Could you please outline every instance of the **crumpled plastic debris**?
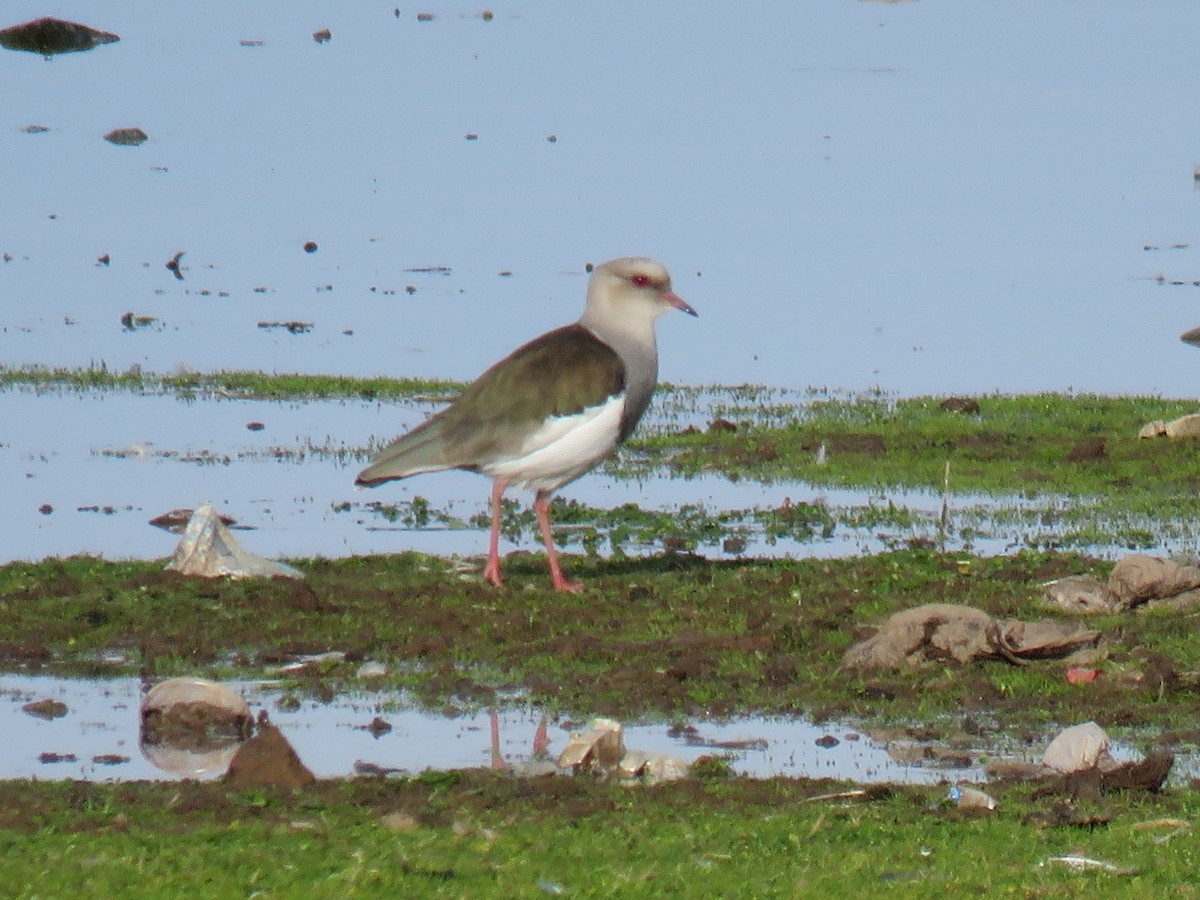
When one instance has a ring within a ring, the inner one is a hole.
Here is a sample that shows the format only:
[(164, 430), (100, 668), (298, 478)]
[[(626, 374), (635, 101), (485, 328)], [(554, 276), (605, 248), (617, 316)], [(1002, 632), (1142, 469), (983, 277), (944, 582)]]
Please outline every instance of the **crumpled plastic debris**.
[(1095, 769), (1106, 771), (1116, 768), (1118, 764), (1109, 752), (1109, 737), (1096, 722), (1090, 721), (1063, 730), (1050, 742), (1043, 756), (1043, 765), (1060, 773), (1067, 773)]
[(576, 772), (586, 771), (651, 784), (684, 778), (688, 775), (689, 765), (683, 761), (665, 754), (626, 749), (623, 742), (623, 725), (614, 719), (598, 718), (592, 720), (586, 729), (571, 733), (568, 745), (559, 756), (558, 766), (563, 769), (571, 769)]
[(1101, 632), (1084, 628), (1074, 622), (1046, 621), (1028, 622), (995, 618), (980, 610), (956, 604), (928, 604), (895, 614), (873, 635), (851, 646), (843, 656), (843, 667), (858, 670), (884, 670), (953, 660), (963, 665), (976, 659), (1004, 659), (1016, 665), (1031, 659), (1068, 657), (1081, 651), (1094, 651), (1101, 638)]
[(948, 790), (946, 799), (961, 809), (968, 809), (988, 811), (994, 811), (996, 807), (996, 800), (986, 793), (974, 788), (955, 785)]
[(623, 741), (623, 726), (617, 720), (602, 718), (592, 719), (587, 728), (571, 733), (569, 742), (560, 755), (558, 763), (561, 768), (597, 767), (602, 768), (615, 768), (626, 753)]
[(1064, 856), (1050, 857), (1040, 863), (1039, 866), (1056, 865), (1062, 866), (1078, 872), (1088, 872), (1097, 871), (1117, 875), (1135, 875), (1139, 871), (1134, 867), (1120, 866), (1101, 859), (1074, 854)]
[(1159, 792), (1166, 780), (1174, 763), (1174, 755), (1166, 751), (1153, 751), (1138, 761), (1118, 762), (1109, 752), (1109, 738), (1102, 728), (1093, 721), (1063, 729), (1047, 746), (1041, 764), (1009, 760), (991, 760), (986, 767), (989, 776), (1016, 779), (1050, 780), (1040, 793), (1060, 793), (1075, 799), (1097, 797), (1110, 792), (1135, 791)]
[(291, 566), (255, 555), (244, 549), (224, 523), (211, 504), (202, 504), (194, 511), (166, 569), (184, 574), (207, 577), (260, 578), (282, 577), (303, 579), (303, 574)]
[(1200, 415), (1189, 414), (1168, 422), (1161, 420), (1155, 420), (1148, 423), (1140, 429), (1138, 437), (1144, 439), (1152, 439), (1161, 437), (1172, 438), (1193, 436), (1200, 433)]
[(1048, 606), (1079, 614), (1109, 613), (1145, 606), (1167, 606), (1181, 608), (1200, 603), (1200, 567), (1181, 564), (1165, 558), (1142, 554), (1129, 554), (1115, 565), (1106, 582), (1101, 582), (1090, 575), (1069, 576), (1043, 584), (1043, 597)]

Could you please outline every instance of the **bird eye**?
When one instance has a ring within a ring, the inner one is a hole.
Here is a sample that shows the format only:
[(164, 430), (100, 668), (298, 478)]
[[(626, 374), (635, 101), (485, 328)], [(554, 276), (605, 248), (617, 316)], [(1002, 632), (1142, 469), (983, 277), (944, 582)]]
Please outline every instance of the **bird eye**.
[(633, 285), (639, 288), (644, 288), (648, 286), (650, 282), (649, 276), (639, 273), (631, 276), (631, 281)]

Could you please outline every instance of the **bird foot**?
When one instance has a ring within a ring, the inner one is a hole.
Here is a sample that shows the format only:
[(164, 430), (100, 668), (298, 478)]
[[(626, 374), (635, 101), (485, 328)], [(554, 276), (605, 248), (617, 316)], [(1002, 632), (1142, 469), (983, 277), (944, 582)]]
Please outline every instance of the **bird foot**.
[(580, 582), (570, 580), (560, 575), (556, 577), (552, 578), (552, 585), (556, 591), (574, 593), (578, 593), (584, 589), (584, 585)]
[(500, 573), (499, 563), (489, 560), (483, 572), (483, 576), (486, 581), (495, 587), (499, 588), (503, 588), (503, 580)]

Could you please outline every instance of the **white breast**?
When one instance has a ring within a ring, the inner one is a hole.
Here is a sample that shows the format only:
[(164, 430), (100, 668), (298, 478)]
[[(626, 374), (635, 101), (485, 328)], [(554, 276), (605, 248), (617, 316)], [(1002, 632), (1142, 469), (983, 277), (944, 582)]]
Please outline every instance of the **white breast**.
[(584, 474), (609, 455), (617, 443), (624, 404), (623, 394), (611, 398), (603, 404), (588, 408), (575, 415), (548, 420), (523, 443), (519, 455), (487, 465), (482, 470), (492, 478), (505, 478), (514, 486), (523, 486), (535, 490), (554, 490)]

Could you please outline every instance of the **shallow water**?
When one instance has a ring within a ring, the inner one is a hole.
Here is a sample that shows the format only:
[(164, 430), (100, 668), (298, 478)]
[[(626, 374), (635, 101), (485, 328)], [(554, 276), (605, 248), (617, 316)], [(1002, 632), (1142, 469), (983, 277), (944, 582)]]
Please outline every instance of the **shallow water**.
[[(1192, 46), (1200, 9), (1184, 0), (1133, 8), (1126, 2), (980, 4), (841, 2), (704, 11), (686, 3), (507, 6), (486, 22), (479, 7), (434, 7), (427, 23), (412, 10), (309, 2), (164, 6), (126, 0), (77, 11), (89, 25), (120, 34), (121, 42), (48, 60), (0, 50), (0, 154), (6, 172), (0, 247), (0, 363), (41, 364), (255, 369), (470, 378), (522, 340), (578, 315), (586, 262), (638, 252), (663, 258), (702, 318), (669, 317), (660, 324), (664, 377), (683, 384), (881, 385), (900, 394), (1061, 389), (1193, 395), (1200, 356), (1176, 337), (1196, 324), (1199, 274), (1193, 165), (1200, 160), (1200, 120), (1190, 114), (1200, 63)], [(0, 26), (46, 14), (45, 5), (22, 0), (5, 4)], [(132, 125), (151, 136), (140, 148), (111, 146), (102, 135)], [(308, 334), (258, 328), (259, 322), (313, 322)], [(157, 319), (131, 332), (119, 322), (127, 311)], [(183, 281), (164, 266), (182, 249)]]
[[(165, 512), (210, 502), (244, 528), (238, 538), (252, 553), (272, 557), (330, 557), (414, 550), (445, 556), (477, 556), (485, 552), (489, 482), (468, 472), (438, 473), (374, 489), (356, 489), (352, 484), (368, 449), (423, 420), (427, 404), (385, 404), (362, 400), (291, 402), (212, 398), (184, 400), (172, 396), (109, 392), (1, 390), (0, 422), (21, 422), (0, 441), (0, 485), (8, 527), (0, 540), (0, 562), (87, 553), (110, 559), (168, 557), (180, 538), (147, 523)], [(567, 486), (561, 496), (605, 510), (633, 503), (647, 510), (675, 511), (697, 505), (710, 512), (776, 509), (787, 502), (821, 504), (834, 512), (902, 507), (913, 513), (913, 525), (839, 523), (829, 536), (769, 539), (761, 526), (745, 522), (728, 528), (747, 540), (740, 552), (750, 556), (841, 556), (878, 551), (916, 537), (936, 540), (943, 497), (939, 491), (838, 489), (795, 482), (730, 481), (715, 473), (685, 480), (659, 476), (633, 481), (600, 472)], [(1039, 523), (1036, 510), (1053, 506), (1055, 499), (959, 495), (951, 498), (952, 523), (973, 529), (972, 551), (999, 554), (1056, 536), (1054, 523)], [(406, 504), (418, 498), (462, 523), (460, 527), (418, 527), (389, 523), (370, 504)], [(1190, 547), (1194, 535), (1176, 527), (1160, 553)], [(501, 551), (540, 547), (531, 527), (515, 542), (505, 537)], [(731, 558), (718, 536), (695, 551), (717, 558)], [(662, 551), (657, 543), (622, 547), (629, 553)], [(561, 528), (559, 538), (570, 553), (581, 550)], [(1029, 508), (1015, 524), (996, 517)], [(1088, 550), (1100, 555), (1120, 548), (1096, 545)], [(527, 505), (531, 497), (513, 491), (512, 499)], [(652, 411), (647, 427), (657, 427), (663, 421)], [(600, 541), (597, 552), (611, 553), (609, 543)], [(951, 534), (950, 550), (962, 544)]]
[[(907, 394), (1062, 389), (1192, 395), (1200, 354), (1175, 338), (1197, 322), (1194, 161), (1200, 161), (1200, 123), (1187, 114), (1200, 65), (1187, 38), (1200, 10), (1179, 1), (1136, 10), (1114, 0), (1078, 5), (837, 2), (795, 9), (779, 1), (720, 16), (680, 3), (498, 9), (489, 22), (475, 9), (433, 9), (434, 18), (310, 2), (163, 8), (127, 1), (108, 5), (85, 24), (120, 34), (120, 42), (50, 59), (0, 49), (0, 155), (7, 172), (0, 239), (0, 364), (289, 371), (469, 378), (526, 338), (578, 315), (586, 262), (637, 251), (662, 257), (703, 317), (668, 316), (660, 323), (663, 377), (680, 384), (824, 385)], [(247, 542), (263, 555), (334, 555), (393, 550), (402, 542), (352, 504), (422, 497), (467, 519), (484, 508), (487, 487), (471, 476), (450, 474), (357, 494), (347, 450), (388, 439), (420, 419), (424, 411), (359, 403), (275, 404), (0, 394), (0, 494), (8, 500), (0, 560), (76, 553), (152, 557), (170, 552), (172, 537), (142, 530), (145, 519), (207, 500), (257, 530)], [(837, 494), (800, 484), (733, 487), (715, 478), (631, 486), (590, 475), (566, 495), (598, 506), (700, 503), (742, 508)], [(899, 537), (841, 530), (830, 542), (748, 546), (746, 552), (824, 554), (876, 549)], [(439, 553), (479, 552), (478, 533), (409, 531), (401, 545)], [(151, 135), (142, 147), (113, 147), (101, 135), (131, 125)], [(975, 543), (984, 552), (1019, 545), (1029, 534), (1002, 530)], [(941, 500), (934, 491), (904, 494), (900, 502), (935, 515)], [(46, 12), (23, 0), (5, 6), (3, 26)], [(311, 322), (306, 334), (259, 325)], [(153, 320), (132, 330), (121, 323), (127, 312)], [(181, 281), (164, 265), (183, 249)], [(892, 500), (852, 492), (845, 505)], [(306, 450), (333, 455), (297, 468)]]
[[(624, 743), (628, 749), (667, 755), (690, 763), (703, 756), (726, 756), (735, 772), (750, 777), (834, 778), (864, 783), (986, 782), (984, 763), (988, 758), (1037, 762), (1056, 729), (1032, 741), (997, 731), (966, 741), (960, 733), (953, 742), (917, 741), (890, 730), (871, 732), (852, 722), (828, 721), (818, 725), (804, 718), (745, 717), (734, 720), (693, 719), (673, 724), (624, 724)], [(316, 777), (346, 777), (370, 767), (407, 773), (458, 768), (502, 766), (520, 773), (530, 765), (541, 713), (535, 709), (510, 706), (496, 713), (498, 731), (494, 739), (489, 710), (463, 711), (450, 715), (416, 707), (400, 693), (364, 690), (339, 694), (327, 703), (303, 697), (297, 704), (280, 704), (286, 692), (284, 684), (265, 681), (227, 684), (247, 699), (253, 715), (265, 710)], [(131, 780), (172, 780), (183, 777), (215, 778), (224, 773), (232, 749), (214, 770), (165, 768), (197, 760), (139, 744), (139, 707), (143, 693), (138, 678), (84, 680), (46, 676), (0, 675), (0, 732), (6, 735), (0, 758), (0, 778)], [(547, 756), (555, 760), (568, 743), (570, 732), (586, 727), (587, 722), (549, 720)], [(62, 701), (69, 710), (61, 718), (43, 719), (21, 710), (25, 704), (47, 699)], [(1200, 765), (1196, 752), (1178, 753), (1171, 780), (1179, 784), (1195, 774)], [(1137, 759), (1149, 748), (1115, 740), (1110, 750), (1120, 763)], [(392, 728), (376, 737), (367, 727), (378, 716)], [(71, 759), (42, 759), (44, 754), (75, 757)]]
[[(89, 680), (0, 675), (0, 731), (7, 736), (0, 757), (0, 778), (126, 780), (179, 778), (158, 767), (139, 746), (139, 706), (142, 694), (138, 679)], [(319, 778), (354, 775), (356, 761), (412, 773), (425, 770), (491, 766), (493, 751), (489, 715), (485, 710), (448, 717), (409, 706), (401, 695), (379, 693), (340, 695), (328, 704), (304, 699), (296, 709), (281, 709), (277, 702), (282, 692), (266, 683), (231, 684), (246, 697), (254, 713), (265, 708), (305, 763)], [(626, 725), (625, 744), (631, 749), (663, 753), (691, 762), (701, 756), (731, 754), (734, 770), (750, 776), (832, 777), (865, 782), (927, 782), (982, 779), (982, 767), (900, 765), (889, 757), (884, 746), (864, 735), (845, 739), (856, 730), (847, 723), (828, 722), (818, 727), (803, 719), (746, 719), (732, 722), (692, 721), (700, 737), (709, 742), (754, 741), (755, 747), (731, 751), (670, 736), (667, 725)], [(507, 709), (499, 713), (500, 754), (506, 764), (519, 767), (531, 758), (533, 737), (540, 717), (537, 710)], [(67, 715), (53, 720), (38, 719), (21, 710), (25, 703), (54, 698), (69, 706)], [(551, 724), (549, 755), (555, 759), (567, 744), (569, 731), (586, 725)], [(378, 738), (365, 728), (378, 715), (393, 728)], [(43, 753), (74, 754), (76, 761), (41, 762)], [(107, 764), (93, 759), (106, 753), (129, 758), (126, 762)], [(824, 736), (835, 736), (840, 742), (827, 750), (814, 742)]]

